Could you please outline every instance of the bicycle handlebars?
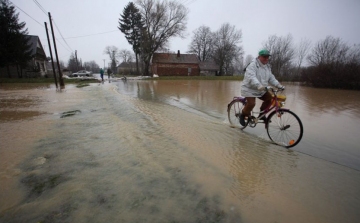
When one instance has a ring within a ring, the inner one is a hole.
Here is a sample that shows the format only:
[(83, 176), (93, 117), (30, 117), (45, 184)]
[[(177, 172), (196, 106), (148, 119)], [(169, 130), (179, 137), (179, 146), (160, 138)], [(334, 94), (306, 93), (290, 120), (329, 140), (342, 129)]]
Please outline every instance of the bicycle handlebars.
[(274, 93), (276, 93), (280, 91), (284, 91), (285, 89), (286, 88), (282, 86), (281, 88), (276, 88), (278, 87), (275, 88), (270, 86), (266, 86), (268, 87), (265, 87), (266, 91), (269, 91), (270, 90)]

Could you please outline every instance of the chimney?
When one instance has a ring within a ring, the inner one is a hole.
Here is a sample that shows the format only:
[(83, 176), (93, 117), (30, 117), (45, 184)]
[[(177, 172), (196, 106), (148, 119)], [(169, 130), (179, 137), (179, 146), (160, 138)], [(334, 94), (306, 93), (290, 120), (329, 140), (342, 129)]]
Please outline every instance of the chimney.
[(180, 50), (178, 50), (177, 57), (180, 57)]

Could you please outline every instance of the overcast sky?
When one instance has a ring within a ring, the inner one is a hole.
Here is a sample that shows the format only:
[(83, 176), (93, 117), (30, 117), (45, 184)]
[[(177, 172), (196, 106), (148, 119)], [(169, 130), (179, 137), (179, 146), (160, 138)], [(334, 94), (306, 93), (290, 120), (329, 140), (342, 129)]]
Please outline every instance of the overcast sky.
[[(189, 10), (185, 39), (177, 38), (170, 39), (170, 51), (185, 53), (191, 41), (193, 31), (202, 25), (210, 27), (212, 31), (218, 30), (223, 23), (230, 23), (243, 32), (242, 44), (245, 52), (245, 56), (249, 54), (255, 56), (264, 42), (271, 35), (284, 36), (291, 34), (296, 45), (303, 38), (309, 39), (314, 44), (329, 35), (340, 38), (350, 45), (355, 44), (360, 44), (360, 0), (177, 0), (185, 5)], [(57, 43), (59, 59), (67, 63), (71, 53), (77, 50), (77, 55), (84, 62), (93, 60), (103, 67), (105, 58), (106, 67), (110, 59), (103, 53), (105, 47), (114, 45), (120, 49), (132, 49), (123, 35), (118, 29), (118, 20), (129, 0), (9, 0), (16, 6), (16, 10), (20, 13), (19, 22), (25, 21), (30, 35), (38, 35), (48, 57), (50, 55), (44, 25), (46, 21), (50, 27), (46, 11), (50, 12), (60, 32), (54, 26)], [(39, 3), (43, 10), (36, 4)]]

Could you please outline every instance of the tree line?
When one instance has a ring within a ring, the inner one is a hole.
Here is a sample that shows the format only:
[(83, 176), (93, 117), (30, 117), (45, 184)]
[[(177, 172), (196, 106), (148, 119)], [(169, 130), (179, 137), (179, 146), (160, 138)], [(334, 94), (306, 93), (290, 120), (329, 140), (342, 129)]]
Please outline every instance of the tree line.
[(179, 2), (175, 1), (137, 0), (135, 4), (131, 2), (125, 7), (122, 14), (120, 15), (118, 28), (125, 36), (130, 45), (132, 46), (137, 65), (137, 71), (139, 71), (138, 59), (141, 59), (144, 67), (143, 71), (146, 76), (150, 75), (149, 71), (152, 55), (157, 51), (165, 49), (171, 37), (184, 37), (183, 34), (186, 29), (188, 10), (184, 5)]
[[(322, 87), (352, 89), (360, 89), (360, 44), (350, 46), (339, 38), (328, 36), (323, 40), (318, 41), (313, 47), (311, 41), (307, 39), (302, 39), (298, 45), (295, 45), (291, 33), (286, 36), (281, 36), (271, 35), (264, 42), (261, 47), (267, 49), (271, 52), (271, 58), (269, 62), (273, 73), (282, 81), (293, 81), (302, 82), (315, 87)], [(212, 32), (209, 27), (205, 26), (200, 27), (194, 31), (191, 43), (188, 52), (197, 54), (200, 61), (215, 61), (220, 67), (220, 75), (225, 75), (244, 74), (243, 69), (255, 58), (251, 55), (247, 55), (244, 59), (244, 54), (241, 44), (241, 30), (236, 31), (235, 27), (229, 24), (225, 24), (217, 31)]]
[[(273, 73), (282, 81), (300, 81), (316, 87), (326, 87), (356, 89), (360, 89), (360, 45), (349, 46), (339, 38), (329, 36), (313, 45), (309, 39), (303, 39), (295, 46), (292, 34), (286, 36), (271, 35), (264, 42), (261, 47), (269, 50), (272, 55), (270, 61)], [(133, 48), (137, 63), (139, 58), (143, 61), (145, 74), (148, 75), (150, 62), (153, 53), (165, 51), (170, 38), (178, 36), (183, 37), (183, 33), (186, 28), (188, 9), (180, 3), (176, 1), (136, 0), (135, 4), (131, 1), (124, 9), (119, 20), (119, 28)], [(214, 61), (219, 67), (219, 75), (229, 75), (242, 74), (245, 66), (254, 59), (251, 55), (244, 56), (242, 41), (242, 32), (229, 23), (224, 23), (218, 30), (212, 31), (206, 26), (202, 26), (194, 30), (188, 53), (195, 53), (200, 61)]]
[(28, 61), (32, 58), (30, 42), (26, 35), (28, 34), (28, 30), (25, 28), (26, 22), (19, 22), (18, 17), (19, 14), (15, 12), (15, 7), (10, 4), (8, 0), (1, 0), (0, 3), (0, 67), (5, 67), (7, 72), (8, 76), (11, 77), (10, 72), (10, 66), (15, 66), (19, 77), (22, 77), (22, 73), (21, 70), (27, 67)]
[[(82, 62), (82, 59), (77, 59), (73, 52), (68, 60), (67, 68), (64, 65), (60, 67), (63, 69), (66, 69), (70, 71), (75, 72), (81, 70), (86, 70), (95, 73), (99, 72), (100, 67), (99, 66), (96, 62), (92, 60), (93, 61)], [(61, 62), (60, 61), (60, 65), (65, 63)]]
[[(0, 67), (5, 67), (7, 73), (10, 78), (11, 76), (10, 71), (10, 67), (16, 67), (19, 78), (22, 78), (22, 69), (29, 69), (29, 63), (33, 56), (31, 50), (30, 40), (31, 39), (27, 38), (28, 32), (25, 22), (19, 22), (18, 16), (19, 16), (11, 2), (7, 0), (0, 0)], [(62, 69), (67, 69), (74, 72), (80, 70), (85, 69), (89, 71), (95, 72), (99, 72), (99, 67), (95, 61), (91, 61), (83, 63), (81, 59), (77, 60), (73, 54), (71, 54), (66, 68), (64, 61), (59, 61), (60, 67)], [(36, 67), (30, 67), (31, 71), (38, 71)], [(52, 60), (48, 56), (47, 61), (49, 62)], [(57, 69), (56, 65), (54, 69)]]
[(206, 26), (202, 26), (196, 29), (193, 33), (191, 44), (190, 42), (188, 53), (195, 53), (198, 57), (199, 61), (212, 61), (216, 63), (219, 67), (219, 75), (232, 75), (240, 70), (235, 68), (243, 65), (242, 58), (244, 53), (243, 48), (241, 45), (242, 34), (241, 30), (237, 30), (235, 26), (228, 23), (224, 23), (217, 31), (212, 32), (210, 28)]
[(273, 73), (278, 76), (278, 79), (284, 81), (293, 81), (302, 82), (311, 86), (329, 88), (354, 89), (360, 90), (360, 44), (350, 46), (340, 38), (336, 38), (332, 36), (328, 36), (324, 39), (319, 41), (312, 45), (309, 40), (303, 39), (296, 47), (290, 34), (284, 37), (279, 37), (275, 35), (269, 37), (267, 41), (264, 43), (263, 47), (268, 49), (272, 55), (270, 61)]
[[(360, 89), (360, 44), (350, 46), (341, 39), (330, 36), (314, 44), (303, 38), (299, 44), (294, 44), (292, 34), (285, 36), (270, 35), (263, 43), (261, 47), (269, 50), (272, 55), (270, 61), (273, 73), (282, 81), (299, 81), (317, 87), (324, 87), (354, 89)], [(144, 75), (149, 75), (151, 57), (156, 52), (166, 52), (171, 37), (184, 37), (184, 31), (186, 30), (188, 10), (184, 5), (177, 1), (155, 0), (136, 0), (135, 3), (129, 2), (120, 15), (118, 28), (125, 36), (127, 40), (132, 47), (133, 53), (127, 50), (120, 50), (114, 46), (107, 46), (104, 51), (110, 58), (111, 67), (114, 71), (119, 58), (124, 62), (136, 61), (137, 73), (139, 73), (139, 61), (143, 68)], [(188, 53), (195, 53), (200, 61), (214, 61), (219, 67), (218, 75), (230, 75), (243, 74), (243, 68), (255, 58), (251, 55), (244, 56), (242, 41), (242, 32), (233, 25), (224, 22), (218, 30), (212, 31), (208, 26), (201, 26), (194, 31), (190, 42)], [(25, 35), (28, 34), (24, 22), (19, 22), (14, 6), (7, 0), (0, 0), (0, 67), (16, 66), (19, 70), (24, 69), (31, 58), (30, 47)], [(68, 62), (68, 70), (75, 71), (82, 69), (91, 70), (96, 73), (100, 67), (93, 61), (84, 62), (77, 60), (72, 53)]]

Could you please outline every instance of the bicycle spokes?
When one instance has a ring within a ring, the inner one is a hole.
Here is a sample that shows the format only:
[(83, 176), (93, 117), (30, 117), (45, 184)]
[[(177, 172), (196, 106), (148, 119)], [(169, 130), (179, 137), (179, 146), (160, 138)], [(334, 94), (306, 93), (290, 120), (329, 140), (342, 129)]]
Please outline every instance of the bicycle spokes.
[(228, 119), (231, 126), (235, 127), (239, 127), (242, 129), (246, 127), (248, 123), (248, 120), (245, 121), (245, 126), (242, 126), (240, 123), (240, 118), (242, 110), (244, 106), (243, 102), (242, 102), (238, 100), (233, 100), (228, 106)]
[(301, 122), (297, 115), (292, 112), (288, 110), (282, 110), (280, 111), (271, 113), (268, 118), (267, 128), (267, 132), (270, 139), (277, 144), (287, 147), (287, 148), (295, 146), (301, 139), (303, 134), (303, 127)]
[(289, 126), (291, 125), (287, 125), (283, 127), (282, 126), (281, 130), (285, 130), (291, 127)]

